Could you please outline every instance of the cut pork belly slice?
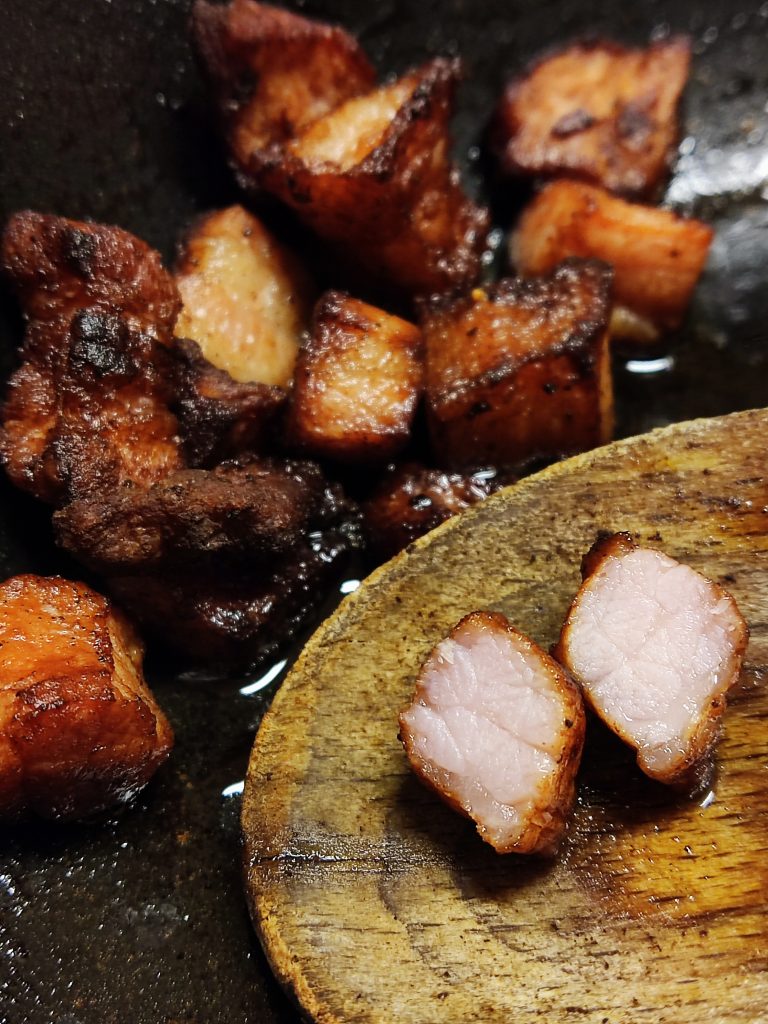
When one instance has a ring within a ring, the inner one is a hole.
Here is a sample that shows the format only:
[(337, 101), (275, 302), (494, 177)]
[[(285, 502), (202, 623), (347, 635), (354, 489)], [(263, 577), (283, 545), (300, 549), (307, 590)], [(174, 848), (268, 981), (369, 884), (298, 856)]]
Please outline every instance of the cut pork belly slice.
[(707, 776), (729, 690), (737, 680), (748, 637), (748, 630), (732, 596), (723, 588), (657, 550), (638, 547), (628, 534), (620, 533), (597, 541), (582, 563), (583, 582), (567, 616), (554, 656), (568, 669), (582, 688), (586, 700), (609, 727), (636, 751), (638, 764), (647, 775), (662, 782), (693, 788)]
[(584, 710), (578, 689), (556, 662), (498, 613), (477, 611), (465, 616), (431, 652), (417, 679), (413, 701), (400, 717), (400, 735), (414, 772), (448, 804), (473, 819), (482, 838), (501, 853), (555, 853), (575, 797), (575, 781), (584, 739)]

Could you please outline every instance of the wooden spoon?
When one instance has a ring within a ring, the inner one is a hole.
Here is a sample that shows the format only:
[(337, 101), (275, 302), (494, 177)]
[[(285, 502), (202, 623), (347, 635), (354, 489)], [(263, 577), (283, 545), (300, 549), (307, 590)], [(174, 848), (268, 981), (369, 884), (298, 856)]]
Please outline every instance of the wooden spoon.
[[(768, 749), (766, 673), (768, 662), (768, 486), (765, 463), (768, 410), (679, 425), (617, 443), (549, 468), (444, 525), (373, 574), (315, 634), (278, 694), (257, 736), (246, 785), (243, 812), (248, 893), (256, 927), (278, 978), (316, 1022), (411, 1024), (486, 1022), (679, 1022), (767, 1020), (768, 990)], [(545, 647), (553, 641), (579, 581), (579, 560), (600, 530), (625, 530), (727, 585), (752, 628), (745, 669), (727, 715), (713, 790), (694, 801), (685, 801), (640, 775), (627, 751), (592, 722), (584, 757), (578, 806), (564, 849), (553, 863), (496, 854), (475, 835), (472, 824), (447, 809), (411, 776), (397, 737), (397, 713), (410, 697), (415, 673), (428, 651), (464, 613), (480, 608), (498, 609)]]

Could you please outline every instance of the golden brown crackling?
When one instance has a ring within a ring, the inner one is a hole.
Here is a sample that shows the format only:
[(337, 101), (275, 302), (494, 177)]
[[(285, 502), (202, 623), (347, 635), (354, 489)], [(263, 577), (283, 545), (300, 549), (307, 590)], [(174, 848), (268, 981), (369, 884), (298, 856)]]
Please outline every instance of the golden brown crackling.
[(280, 387), (258, 383), (242, 383), (233, 379), (227, 372), (212, 365), (203, 355), (198, 344), (192, 340), (176, 338), (174, 342), (175, 374), (173, 410), (177, 416), (186, 464), (195, 467), (212, 467), (227, 459), (250, 453), (262, 454), (272, 446), (279, 420), (287, 399), (287, 392)]
[(354, 463), (382, 462), (396, 454), (407, 443), (421, 390), (423, 371), (421, 332), (415, 325), (340, 292), (329, 292), (321, 298), (315, 309), (311, 331), (300, 352), (295, 374), (287, 432), (293, 444), (310, 455)]
[(489, 465), (514, 466), (535, 457), (551, 457), (583, 451), (609, 440), (612, 431), (613, 403), (607, 332), (611, 309), (611, 270), (599, 262), (572, 260), (557, 268), (551, 276), (529, 280), (505, 279), (487, 291), (478, 290), (458, 298), (439, 299), (423, 305), (422, 323), (426, 346), (425, 386), (427, 413), (433, 452), (441, 465), (456, 468)]
[(195, 0), (191, 21), (193, 34), (205, 68), (213, 85), (235, 162), (241, 169), (268, 159), (269, 152), (298, 136), (303, 130), (348, 99), (363, 94), (375, 85), (375, 71), (355, 39), (339, 27), (329, 25), (253, 0), (236, 0), (224, 5)]
[(175, 329), (176, 337), (195, 339), (209, 363), (226, 372), (238, 382), (283, 386), (290, 385), (301, 334), (308, 326), (314, 289), (306, 273), (293, 254), (280, 244), (256, 217), (239, 205), (206, 214), (188, 231), (174, 275), (183, 304)]
[(511, 255), (518, 273), (527, 276), (546, 273), (566, 257), (598, 258), (613, 266), (616, 315), (612, 323), (612, 333), (643, 342), (680, 326), (707, 257), (714, 232), (709, 226), (695, 219), (684, 218), (670, 211), (621, 200), (598, 187), (571, 180), (563, 180), (550, 183), (532, 201), (523, 213), (512, 240)]
[(33, 814), (48, 818), (78, 818), (127, 801), (146, 784), (167, 756), (174, 741), (171, 726), (142, 679), (142, 645), (129, 623), (107, 600), (82, 583), (25, 575), (11, 578), (0, 586), (0, 818)]
[[(475, 821), (479, 835), (500, 853), (511, 853), (552, 855), (556, 853), (571, 814), (575, 797), (575, 784), (585, 736), (585, 715), (580, 692), (565, 670), (528, 637), (511, 625), (503, 614), (487, 611), (475, 611), (463, 617), (449, 632), (448, 638), (455, 639), (468, 630), (486, 630), (511, 637), (516, 645), (537, 658), (541, 671), (545, 672), (559, 700), (563, 723), (552, 745), (558, 748), (556, 767), (536, 794), (536, 800), (527, 810), (520, 832), (505, 842), (494, 841), (488, 834), (484, 824), (451, 788), (449, 774), (424, 761), (414, 746), (414, 739), (401, 713), (400, 720), (400, 736), (411, 767), (420, 779), (453, 809)], [(420, 699), (424, 673), (437, 652), (437, 647), (427, 657), (417, 677), (412, 704)]]
[(576, 42), (543, 56), (508, 85), (496, 113), (493, 132), (495, 146), (504, 169), (510, 173), (552, 177), (580, 177), (622, 195), (639, 198), (657, 193), (674, 159), (679, 130), (678, 109), (690, 66), (690, 39), (681, 35), (639, 49), (628, 48), (611, 41)]

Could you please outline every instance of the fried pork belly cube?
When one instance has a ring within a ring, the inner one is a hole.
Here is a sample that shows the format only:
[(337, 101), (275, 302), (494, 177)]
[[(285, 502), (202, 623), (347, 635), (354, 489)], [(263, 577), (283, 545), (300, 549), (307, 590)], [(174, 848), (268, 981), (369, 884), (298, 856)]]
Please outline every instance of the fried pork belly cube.
[(301, 350), (295, 374), (288, 431), (292, 444), (311, 455), (351, 463), (383, 462), (407, 444), (421, 389), (423, 372), (421, 331), (413, 324), (339, 292), (328, 292), (315, 307), (312, 329)]
[(554, 654), (581, 686), (586, 700), (604, 723), (636, 751), (638, 765), (649, 777), (693, 789), (706, 778), (725, 706), (727, 692), (736, 683), (748, 638), (747, 627), (730, 593), (660, 551), (637, 546), (628, 534), (620, 533), (597, 541), (582, 564), (583, 583), (569, 611)]
[(554, 660), (498, 613), (480, 611), (469, 614), (433, 649), (418, 675), (412, 703), (400, 714), (400, 735), (412, 768), (445, 802), (474, 821), (480, 836), (498, 852), (555, 854), (573, 806), (576, 779), (585, 733), (585, 715), (579, 690)]
[(253, 564), (288, 551), (301, 541), (324, 492), (325, 481), (317, 467), (310, 463), (250, 459), (221, 465), (212, 470), (198, 469), (177, 471), (146, 488), (130, 486), (95, 493), (75, 501), (53, 515), (58, 543), (92, 570), (108, 574), (176, 568)]
[(116, 485), (126, 479), (144, 483), (181, 465), (176, 417), (168, 410), (172, 395), (172, 361), (168, 348), (179, 303), (172, 279), (162, 268), (158, 254), (122, 229), (25, 212), (12, 218), (2, 238), (2, 263), (21, 301), (28, 324), (19, 367), (11, 376), (2, 413), (0, 451), (9, 476), (16, 485), (56, 505), (95, 486)]
[(174, 411), (178, 418), (185, 460), (191, 467), (212, 467), (225, 460), (248, 453), (263, 453), (270, 447), (277, 431), (278, 420), (286, 404), (287, 392), (279, 387), (257, 383), (242, 383), (234, 380), (228, 373), (213, 366), (203, 355), (198, 344), (188, 339), (176, 339), (173, 350), (176, 358)]
[(366, 533), (373, 550), (383, 559), (389, 558), (451, 517), (480, 502), (506, 484), (514, 481), (508, 477), (503, 479), (492, 470), (480, 470), (473, 473), (458, 474), (410, 463), (393, 469), (380, 482), (371, 496), (362, 506)]
[(545, 187), (523, 213), (511, 245), (511, 256), (518, 273), (526, 276), (546, 273), (566, 257), (596, 258), (611, 264), (614, 270), (615, 309), (611, 329), (612, 335), (640, 342), (656, 340), (660, 333), (676, 329), (681, 323), (706, 260), (713, 235), (712, 229), (700, 221), (682, 218), (671, 211), (625, 202), (596, 187), (573, 181), (557, 181)]
[(291, 141), (308, 126), (349, 99), (369, 91), (375, 84), (375, 71), (355, 39), (339, 27), (322, 24), (278, 8), (248, 0), (234, 0), (225, 6), (197, 0), (192, 11), (192, 28), (203, 63), (211, 79), (226, 128), (227, 137), (236, 165), (246, 167), (255, 155), (260, 161), (272, 147)]
[(641, 49), (629, 49), (613, 42), (577, 42), (549, 55), (534, 64), (524, 76), (510, 83), (498, 108), (494, 127), (495, 145), (505, 170), (511, 173), (551, 177), (564, 176), (584, 178), (617, 193), (633, 197), (648, 196), (658, 191), (674, 158), (678, 135), (678, 109), (690, 66), (690, 41), (685, 37), (675, 37)]
[(555, 270), (551, 277), (528, 280), (505, 279), (487, 291), (476, 289), (469, 296), (434, 300), (424, 306), (422, 323), (426, 345), (425, 387), (428, 421), (434, 455), (441, 465), (456, 468), (492, 465), (511, 468), (536, 458), (549, 458), (586, 450), (606, 442), (612, 434), (613, 402), (607, 331), (611, 308), (611, 276), (609, 267), (594, 261), (570, 260)]
[(105, 599), (84, 584), (23, 574), (0, 584), (0, 818), (14, 818), (34, 814), (45, 818), (68, 819), (83, 817), (129, 801), (148, 781), (166, 758), (174, 742), (171, 727), (145, 683), (142, 672), (143, 647), (131, 626)]
[(301, 335), (309, 324), (311, 288), (308, 278), (296, 260), (270, 235), (259, 220), (240, 206), (233, 206), (202, 218), (187, 237), (176, 272), (176, 282), (183, 304), (175, 329), (177, 337), (193, 339), (198, 343), (206, 359), (238, 381), (284, 386), (290, 383)]

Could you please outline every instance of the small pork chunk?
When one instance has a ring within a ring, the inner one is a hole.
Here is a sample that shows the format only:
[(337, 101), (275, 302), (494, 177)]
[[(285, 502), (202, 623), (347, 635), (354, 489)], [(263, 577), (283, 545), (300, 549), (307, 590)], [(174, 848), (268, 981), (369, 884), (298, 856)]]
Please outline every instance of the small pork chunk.
[(288, 433), (294, 445), (312, 455), (350, 463), (382, 462), (391, 457), (407, 443), (421, 390), (423, 373), (421, 332), (416, 326), (340, 292), (328, 292), (315, 307), (312, 330), (301, 351), (296, 369)]
[(567, 256), (600, 259), (613, 266), (615, 307), (611, 328), (612, 335), (640, 342), (656, 340), (661, 333), (676, 329), (681, 323), (706, 260), (713, 235), (712, 229), (700, 221), (682, 218), (671, 211), (625, 202), (596, 187), (573, 181), (557, 181), (545, 187), (524, 212), (511, 242), (511, 258), (519, 274), (528, 276), (546, 273)]
[(641, 49), (629, 49), (613, 42), (576, 42), (539, 60), (522, 77), (509, 84), (497, 112), (494, 129), (495, 145), (503, 166), (510, 173), (543, 176), (572, 176), (586, 179), (619, 194), (635, 197), (649, 196), (659, 191), (674, 158), (678, 134), (678, 109), (690, 65), (690, 41), (685, 37), (674, 37)]
[(145, 683), (142, 672), (143, 647), (130, 625), (105, 599), (84, 584), (23, 574), (0, 584), (0, 819), (34, 815), (57, 819), (79, 818), (128, 801), (145, 785), (168, 754), (174, 741), (171, 727)]
[(434, 455), (442, 465), (456, 468), (486, 466), (514, 467), (535, 458), (549, 458), (590, 449), (608, 440), (612, 432), (613, 402), (607, 331), (611, 308), (611, 273), (607, 265), (571, 259), (555, 270), (551, 277), (529, 280), (505, 279), (487, 291), (476, 289), (467, 297), (434, 300), (424, 306), (423, 324), (426, 346), (425, 384), (428, 420)]
[(293, 139), (308, 126), (349, 99), (369, 91), (375, 84), (375, 71), (355, 39), (339, 27), (323, 24), (254, 0), (236, 0), (224, 5), (197, 0), (192, 10), (192, 28), (201, 57), (214, 87), (235, 163), (243, 168), (253, 159), (263, 160), (271, 149)]
[(503, 486), (514, 481), (510, 476), (503, 479), (493, 470), (480, 470), (474, 473), (458, 474), (410, 463), (394, 468), (384, 476), (369, 499), (362, 505), (366, 534), (369, 542), (379, 558), (389, 558), (451, 517), (480, 502)]
[(196, 340), (207, 360), (238, 381), (283, 386), (290, 384), (301, 334), (308, 327), (311, 305), (312, 287), (305, 273), (293, 256), (274, 239), (257, 218), (239, 205), (209, 214), (198, 221), (186, 239), (176, 271), (176, 282), (183, 304), (175, 329), (176, 337)]
[(277, 432), (278, 421), (287, 401), (287, 392), (280, 387), (258, 383), (244, 383), (234, 380), (228, 373), (213, 366), (203, 355), (198, 344), (190, 339), (176, 339), (173, 348), (175, 359), (175, 398), (172, 409), (177, 415), (186, 463), (193, 467), (212, 467), (227, 459), (250, 453), (264, 453), (272, 446)]
[(417, 775), (447, 803), (476, 822), (479, 835), (499, 852), (555, 854), (575, 797), (575, 778), (581, 756), (585, 731), (585, 715), (579, 690), (555, 661), (498, 613), (474, 612), (462, 619), (430, 654), (420, 672), (411, 704), (400, 714), (400, 734), (410, 763)]
[(27, 326), (19, 368), (11, 375), (3, 408), (0, 452), (10, 478), (17, 486), (54, 505), (97, 486), (116, 486), (125, 480), (144, 482), (159, 477), (181, 465), (177, 420), (168, 407), (172, 397), (172, 359), (168, 348), (179, 304), (173, 281), (161, 264), (159, 255), (134, 236), (118, 228), (28, 212), (12, 216), (2, 238), (2, 264), (23, 305)]
[(592, 708), (613, 731), (636, 751), (639, 767), (654, 780), (693, 788), (706, 777), (729, 690), (736, 683), (748, 638), (747, 627), (731, 595), (721, 587), (659, 551), (636, 546), (628, 534), (621, 533), (598, 540), (582, 563), (583, 583), (567, 615), (554, 656), (572, 673)]

